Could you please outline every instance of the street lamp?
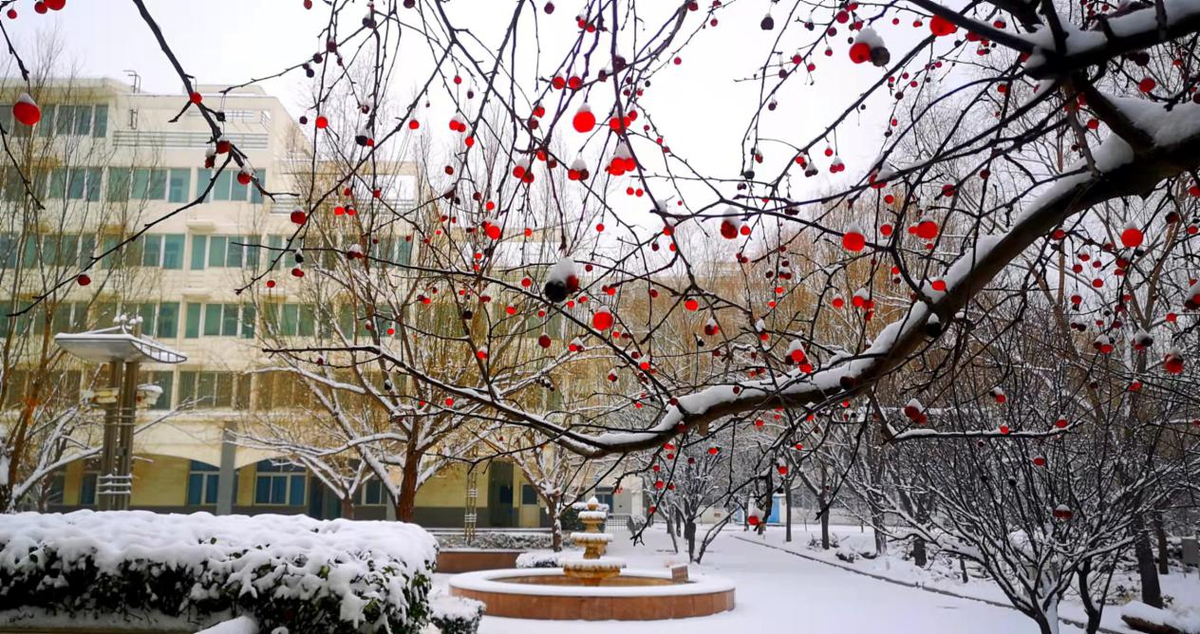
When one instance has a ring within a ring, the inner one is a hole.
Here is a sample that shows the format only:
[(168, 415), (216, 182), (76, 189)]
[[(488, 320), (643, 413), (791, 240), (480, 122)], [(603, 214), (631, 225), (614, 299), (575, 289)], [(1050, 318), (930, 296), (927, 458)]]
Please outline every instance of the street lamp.
[(70, 354), (86, 361), (109, 364), (109, 385), (97, 390), (92, 400), (105, 411), (101, 467), (97, 489), (98, 506), (100, 510), (128, 510), (132, 491), (132, 441), (137, 407), (152, 406), (161, 393), (161, 389), (152, 385), (139, 386), (136, 379), (142, 362), (176, 364), (187, 360), (186, 356), (153, 340), (139, 336), (141, 317), (117, 317), (116, 326), (83, 333), (60, 333), (55, 336), (55, 342)]

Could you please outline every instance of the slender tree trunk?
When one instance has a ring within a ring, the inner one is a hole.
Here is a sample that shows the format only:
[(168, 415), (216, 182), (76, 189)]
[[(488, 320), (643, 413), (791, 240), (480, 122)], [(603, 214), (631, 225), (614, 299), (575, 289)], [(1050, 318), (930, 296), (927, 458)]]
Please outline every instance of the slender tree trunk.
[(355, 507), (351, 498), (349, 497), (345, 497), (340, 500), (340, 505), (341, 517), (345, 519), (354, 519)]
[(923, 568), (927, 565), (927, 550), (925, 540), (921, 537), (914, 537), (912, 545), (912, 555), (914, 563), (916, 566)]
[(1132, 527), (1135, 537), (1134, 548), (1141, 585), (1142, 602), (1153, 607), (1164, 608), (1161, 589), (1153, 554), (1143, 516), (1139, 514), (1133, 518)]
[(415, 500), (417, 489), (418, 470), (420, 461), (419, 456), (408, 455), (402, 468), (399, 497), (395, 501), (396, 520), (400, 521), (411, 522), (415, 512)]
[(696, 525), (694, 518), (689, 517), (685, 519), (684, 528), (684, 537), (687, 543), (689, 557), (689, 561), (695, 561)]
[(792, 542), (792, 511), (793, 499), (792, 482), (790, 476), (785, 481), (785, 498), (786, 502), (785, 533), (785, 542)]
[(1169, 574), (1169, 568), (1167, 544), (1167, 537), (1161, 511), (1155, 511), (1152, 516), (1153, 525), (1156, 536), (1157, 542), (1158, 571), (1160, 575), (1164, 575)]
[(1088, 578), (1091, 568), (1090, 561), (1085, 561), (1081, 566), (1078, 572), (1078, 589), (1081, 601), (1087, 616), (1087, 621), (1085, 630), (1087, 634), (1094, 634), (1099, 631), (1100, 623), (1102, 616), (1103, 604), (1102, 602), (1098, 605), (1093, 601), (1090, 592), (1090, 584)]
[(563, 547), (563, 536), (562, 523), (559, 510), (559, 500), (557, 496), (551, 496), (546, 499), (547, 510), (551, 525), (552, 537), (552, 550), (555, 552), (561, 552)]
[(826, 550), (830, 549), (829, 520), (829, 502), (828, 497), (827, 474), (826, 469), (822, 465), (820, 489), (818, 500), (820, 506), (821, 520), (822, 548)]

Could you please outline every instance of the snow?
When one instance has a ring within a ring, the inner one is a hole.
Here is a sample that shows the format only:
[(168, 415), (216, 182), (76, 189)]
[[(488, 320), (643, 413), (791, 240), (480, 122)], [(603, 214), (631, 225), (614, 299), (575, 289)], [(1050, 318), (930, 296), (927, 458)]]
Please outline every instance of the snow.
[[(649, 621), (569, 622), (514, 619), (485, 616), (479, 634), (560, 634), (565, 631), (583, 634), (657, 634), (677, 626), (691, 634), (728, 634), (732, 632), (794, 632), (900, 634), (950, 633), (1007, 634), (1037, 631), (1033, 621), (1012, 609), (882, 581), (820, 563), (788, 555), (762, 545), (782, 540), (782, 529), (770, 527), (765, 539), (734, 528), (727, 529), (710, 547), (702, 564), (690, 564), (689, 577), (720, 578), (736, 587), (734, 611), (679, 622)], [(632, 569), (653, 571), (656, 575), (668, 576), (667, 567), (685, 562), (687, 557), (670, 553), (670, 538), (661, 530), (647, 530), (645, 546), (635, 547), (621, 539), (610, 548), (629, 561)], [(797, 526), (797, 540), (809, 539)], [(1074, 633), (1082, 631), (1065, 626), (1062, 631)], [(800, 550), (798, 542), (789, 545)]]
[(1121, 608), (1122, 615), (1149, 623), (1171, 627), (1187, 634), (1193, 634), (1200, 633), (1200, 606), (1183, 610), (1169, 610), (1156, 608), (1137, 601), (1132, 601)]
[(247, 616), (239, 616), (239, 617), (219, 623), (211, 627), (201, 630), (195, 634), (258, 634), (259, 629), (257, 623), (251, 618)]

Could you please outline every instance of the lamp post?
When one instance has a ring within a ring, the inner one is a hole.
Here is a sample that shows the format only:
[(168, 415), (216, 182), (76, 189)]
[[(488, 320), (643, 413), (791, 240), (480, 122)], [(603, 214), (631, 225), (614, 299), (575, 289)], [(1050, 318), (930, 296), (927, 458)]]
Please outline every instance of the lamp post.
[(172, 364), (186, 362), (186, 356), (153, 340), (139, 336), (140, 317), (119, 316), (114, 327), (81, 333), (62, 333), (55, 336), (55, 342), (68, 353), (86, 361), (109, 364), (108, 386), (97, 390), (92, 402), (104, 408), (104, 427), (100, 474), (98, 478), (97, 501), (100, 510), (128, 510), (132, 491), (132, 443), (137, 407), (153, 405), (161, 391), (155, 386), (139, 386), (136, 380), (142, 362)]

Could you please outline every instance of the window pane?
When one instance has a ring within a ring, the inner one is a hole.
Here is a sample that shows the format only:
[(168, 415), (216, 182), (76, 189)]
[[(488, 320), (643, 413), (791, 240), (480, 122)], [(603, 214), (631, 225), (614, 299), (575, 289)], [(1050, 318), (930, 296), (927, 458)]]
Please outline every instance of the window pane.
[(208, 266), (213, 267), (223, 267), (226, 255), (226, 242), (227, 240), (225, 236), (211, 236), (209, 240), (209, 249)]
[(217, 177), (213, 192), (212, 200), (217, 201), (226, 201), (230, 200), (231, 192), (231, 186), (234, 180), (231, 169), (227, 168), (219, 173)]
[(159, 308), (157, 336), (161, 338), (176, 338), (179, 312), (179, 303), (162, 303)]
[(249, 409), (250, 401), (251, 379), (251, 375), (247, 374), (242, 374), (237, 376), (235, 383), (235, 390), (233, 408), (239, 410), (244, 410)]
[(162, 267), (165, 269), (180, 270), (182, 267), (185, 238), (184, 234), (171, 234), (163, 236), (163, 248)]
[(156, 410), (169, 410), (172, 406), (173, 384), (174, 372), (166, 371), (157, 371), (151, 373), (151, 382), (162, 389), (162, 393), (151, 409)]
[(167, 171), (162, 169), (155, 169), (150, 172), (150, 179), (148, 187), (147, 198), (150, 200), (154, 200), (158, 201), (166, 199), (167, 176)]
[(299, 308), (299, 314), (298, 335), (305, 337), (310, 337), (314, 335), (314, 307), (311, 305), (301, 305)]
[(285, 304), (282, 309), (282, 321), (279, 328), (282, 335), (287, 336), (296, 336), (298, 328), (298, 305), (294, 304)]
[(188, 371), (181, 371), (179, 374), (180, 381), (179, 394), (179, 400), (180, 404), (193, 400), (196, 396), (195, 392), (196, 372)]
[(288, 503), (293, 506), (300, 506), (304, 505), (305, 495), (305, 475), (294, 475), (290, 477), (290, 495)]
[(96, 105), (94, 111), (93, 137), (102, 138), (106, 136), (108, 121), (108, 105)]
[(218, 480), (219, 476), (216, 474), (208, 474), (204, 476), (205, 480), (205, 496), (204, 500), (205, 504), (216, 504), (218, 495)]
[(150, 169), (140, 168), (132, 170), (132, 174), (131, 181), (132, 185), (131, 190), (131, 196), (137, 200), (143, 200), (148, 198), (150, 175)]
[(197, 397), (203, 399), (204, 407), (212, 408), (216, 394), (216, 377), (215, 373), (209, 372), (199, 372), (197, 378)]
[[(56, 105), (48, 105), (42, 107), (43, 114), (42, 118), (37, 127), (39, 136), (44, 137), (52, 137), (53, 127)], [(6, 125), (6, 130), (11, 128)]]
[(259, 236), (243, 236), (241, 240), (245, 246), (243, 248), (243, 264), (248, 268), (256, 268), (259, 261), (259, 253), (261, 250), (257, 245), (261, 244)]
[(89, 235), (84, 235), (80, 237), (78, 255), (78, 266), (83, 267), (90, 263), (95, 251), (96, 241), (95, 236)]
[(250, 185), (242, 185), (234, 176), (231, 180), (231, 191), (230, 200), (238, 202), (244, 202), (248, 200)]
[(188, 303), (186, 306), (185, 338), (199, 338), (202, 305), (195, 303)]
[(101, 200), (102, 182), (103, 169), (99, 168), (87, 168), (86, 200), (90, 202), (97, 202)]
[(272, 266), (272, 270), (276, 269), (279, 265), (279, 262), (276, 262), (277, 250), (282, 249), (286, 240), (285, 236), (279, 235), (270, 235), (268, 238), (268, 242), (270, 249), (265, 256), (268, 262), (275, 262)]
[(98, 473), (84, 473), (81, 484), (80, 501), (80, 505), (94, 505), (95, 503)]
[(287, 477), (283, 476), (271, 476), (271, 503), (276, 504), (281, 504), (286, 502), (287, 498), (286, 494), (287, 482)]
[(213, 174), (213, 170), (200, 168), (201, 169), (197, 169), (197, 194), (208, 191), (203, 201), (208, 202), (212, 200), (212, 191), (209, 187)]
[(271, 478), (268, 476), (256, 476), (255, 504), (267, 504), (271, 503), (270, 496)]
[(162, 254), (162, 236), (155, 234), (147, 234), (142, 237), (143, 245), (143, 249), (141, 261), (141, 265), (145, 267), (158, 267), (160, 263)]
[(61, 168), (56, 168), (51, 171), (49, 182), (48, 197), (54, 199), (60, 199), (65, 197), (66, 193), (67, 171)]
[[(263, 201), (263, 197), (258, 188), (252, 185), (250, 188), (250, 196), (252, 204), (261, 204)], [(257, 171), (257, 182), (265, 188), (267, 186), (266, 173), (267, 173), (265, 169)]]
[(222, 312), (222, 304), (208, 304), (204, 306), (204, 325), (203, 332), (205, 336), (220, 336), (221, 332)]
[(223, 304), (223, 318), (221, 324), (221, 336), (235, 337), (238, 335), (239, 319), (239, 306), (236, 304)]
[(397, 237), (397, 250), (394, 261), (398, 264), (405, 265), (409, 264), (411, 253), (411, 243), (408, 239)]
[(202, 498), (204, 478), (206, 474), (196, 473), (190, 473), (188, 478), (187, 493), (187, 505), (191, 506), (195, 506), (199, 505)]
[(75, 107), (68, 105), (58, 105), (56, 120), (55, 131), (56, 135), (70, 135), (74, 126), (74, 119)]
[(190, 195), (190, 181), (191, 169), (171, 169), (169, 177), (169, 202), (176, 203), (180, 203), (187, 202)]
[(84, 198), (86, 179), (86, 171), (81, 168), (74, 168), (69, 170), (69, 175), (67, 187), (67, 198), (71, 200), (81, 200)]
[(241, 334), (243, 338), (252, 338), (255, 336), (256, 316), (256, 308), (252, 305), (247, 305), (242, 308)]
[(207, 236), (201, 235), (196, 235), (192, 237), (192, 247), (190, 268), (193, 270), (204, 270), (205, 264), (207, 257)]
[(227, 240), (227, 254), (225, 266), (232, 268), (240, 268), (242, 265), (243, 239), (237, 236), (230, 236)]
[(214, 393), (214, 407), (221, 408), (228, 408), (232, 407), (233, 399), (233, 377), (232, 373), (226, 372), (214, 373), (216, 378)]
[(74, 133), (78, 135), (86, 135), (90, 133), (93, 113), (91, 106), (75, 106), (75, 126)]

